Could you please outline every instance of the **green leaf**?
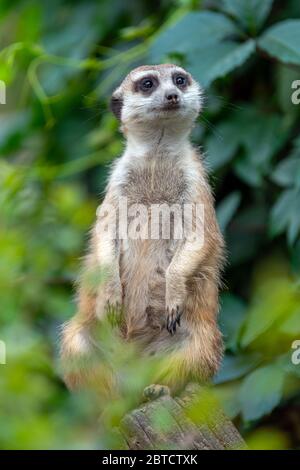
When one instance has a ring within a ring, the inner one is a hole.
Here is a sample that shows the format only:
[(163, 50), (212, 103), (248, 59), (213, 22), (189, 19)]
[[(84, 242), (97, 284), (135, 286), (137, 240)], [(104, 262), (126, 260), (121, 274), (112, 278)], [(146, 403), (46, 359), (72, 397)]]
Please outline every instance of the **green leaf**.
[(259, 47), (272, 56), (284, 63), (291, 64), (300, 65), (300, 20), (294, 19), (288, 20), (276, 24), (267, 30), (263, 35), (258, 42)]
[(223, 200), (222, 200), (217, 209), (217, 216), (220, 227), (222, 232), (225, 232), (225, 230), (238, 208), (240, 204), (241, 198), (241, 192), (237, 191), (230, 194)]
[(288, 225), (290, 218), (290, 210), (295, 200), (296, 194), (295, 190), (291, 189), (292, 190), (287, 190), (282, 192), (276, 203), (273, 207), (271, 213), (271, 234), (277, 235), (283, 232)]
[(255, 49), (255, 42), (251, 39), (242, 44), (231, 41), (221, 42), (210, 47), (200, 48), (188, 52), (187, 57), (188, 67), (193, 76), (204, 86), (207, 86), (216, 79), (224, 76), (236, 68), (242, 65), (251, 55)]
[(291, 336), (300, 335), (300, 305), (298, 309), (297, 309), (289, 315), (287, 319), (280, 325), (280, 331)]
[(224, 9), (228, 13), (232, 15), (251, 31), (255, 30), (260, 27), (264, 23), (272, 8), (273, 0), (223, 0)]
[(289, 130), (284, 124), (281, 117), (276, 114), (266, 113), (250, 105), (244, 105), (239, 109), (234, 111), (223, 121), (217, 125), (217, 132), (209, 136), (206, 141), (205, 146), (208, 153), (208, 162), (214, 171), (232, 160), (240, 149), (239, 155), (234, 164), (234, 169), (238, 176), (248, 184), (255, 187), (259, 186), (263, 182), (263, 177), (269, 175), (272, 159), (276, 153), (283, 145), (286, 141), (289, 134)]
[(25, 135), (29, 128), (30, 127), (31, 113), (26, 111), (18, 111), (14, 112), (10, 112), (1, 114), (0, 119), (0, 147), (3, 152), (6, 147), (9, 148), (14, 142), (18, 140), (18, 137)]
[(246, 347), (259, 337), (269, 331), (278, 320), (285, 318), (289, 315), (290, 311), (295, 309), (295, 301), (296, 303), (294, 285), (289, 280), (282, 277), (277, 278), (279, 279), (270, 279), (264, 280), (264, 284), (260, 285), (254, 295), (243, 329), (243, 334), (241, 340), (241, 346)]
[(247, 156), (240, 157), (235, 163), (234, 168), (236, 173), (240, 179), (244, 181), (251, 186), (256, 187), (261, 186), (263, 180), (261, 172), (258, 168), (254, 166)]
[(56, 17), (56, 27), (45, 34), (42, 41), (44, 47), (49, 53), (79, 59), (86, 57), (91, 49), (97, 37), (102, 28), (96, 21), (97, 15), (96, 5), (89, 3), (83, 6), (83, 4), (74, 9), (69, 9), (69, 14), (61, 15), (60, 22)]
[(185, 54), (190, 51), (200, 47), (205, 48), (209, 46), (214, 45), (225, 38), (237, 32), (237, 29), (233, 22), (223, 15), (218, 13), (210, 12), (192, 12), (185, 15), (179, 21), (172, 25), (157, 36), (150, 50), (150, 59), (154, 62), (160, 61), (166, 55), (174, 53), (180, 53)]
[(275, 169), (272, 175), (271, 174), (271, 179), (279, 185), (284, 186), (292, 186), (296, 182), (300, 182), (300, 157), (289, 157), (280, 162)]
[[(267, 209), (264, 204), (258, 205), (259, 204), (254, 204), (244, 209), (241, 209), (236, 215), (233, 224), (228, 228), (227, 239), (227, 247), (230, 254), (230, 265), (235, 266), (243, 264), (255, 258), (260, 249), (261, 245), (264, 241), (262, 235), (262, 229), (265, 225), (265, 222), (268, 215)], [(240, 267), (241, 271), (244, 268)], [(245, 245), (247, 248), (245, 251)]]
[(19, 21), (17, 31), (17, 37), (18, 41), (34, 42), (38, 43), (40, 39), (40, 36), (42, 24), (42, 10), (41, 6), (37, 3), (32, 4), (30, 1), (27, 6), (26, 3), (19, 18)]
[(241, 154), (235, 163), (234, 168), (239, 177), (251, 186), (257, 187), (262, 185), (263, 177), (269, 175), (271, 162), (273, 157), (276, 153), (283, 145), (287, 139), (289, 130), (284, 125), (280, 116), (274, 113), (273, 114), (265, 113), (259, 110), (251, 107), (247, 107), (240, 112), (239, 124), (240, 130), (240, 142), (245, 152)]
[(298, 363), (294, 363), (295, 359), (295, 356), (298, 360), (299, 354), (299, 344), (297, 340), (292, 343), (292, 346), (289, 352), (281, 355), (276, 361), (276, 362), (286, 373), (294, 375), (300, 378), (300, 368)]
[(299, 137), (294, 140), (293, 145), (293, 149), (289, 156), (280, 162), (275, 169), (271, 177), (273, 181), (282, 186), (286, 187), (291, 186), (295, 186), (296, 189), (300, 189), (300, 141)]
[(288, 240), (290, 244), (294, 243), (299, 233), (300, 229), (300, 213), (299, 209), (300, 205), (300, 190), (296, 188), (297, 189), (290, 189), (283, 191), (275, 204), (272, 209), (271, 212), (270, 228), (271, 234), (276, 235), (280, 234), (286, 229), (288, 233)]
[(252, 421), (260, 418), (265, 415), (269, 414), (280, 402), (282, 395), (282, 391), (284, 383), (285, 373), (282, 369), (274, 365), (270, 365), (259, 368), (246, 377), (243, 382), (239, 391), (238, 399), (241, 405), (242, 414), (244, 421)]
[(263, 172), (267, 171), (268, 172), (271, 159), (287, 140), (289, 130), (285, 127), (281, 116), (275, 113), (265, 113), (257, 109), (251, 108), (245, 111), (244, 125), (248, 127), (243, 129), (243, 138), (245, 147), (250, 160), (256, 167), (261, 168)]
[(217, 127), (217, 132), (210, 134), (205, 143), (205, 148), (207, 152), (208, 163), (212, 170), (216, 170), (232, 160), (237, 150), (239, 143), (239, 136), (237, 135), (235, 122), (232, 122), (232, 120), (227, 120), (220, 123)]
[(255, 44), (253, 40), (249, 40), (242, 44), (235, 42), (230, 38), (239, 34), (238, 30), (234, 23), (225, 16), (219, 13), (209, 12), (192, 12), (187, 14), (176, 23), (165, 30), (156, 38), (150, 49), (150, 61), (154, 63), (163, 61), (169, 56), (183, 56), (187, 67), (195, 77), (203, 86), (207, 86), (214, 80), (225, 75), (232, 70), (245, 62), (255, 49)]
[(300, 209), (299, 211), (300, 203), (300, 199), (299, 194), (298, 192), (298, 197), (294, 204), (294, 209), (292, 213), (290, 222), (288, 228), (287, 236), (289, 245), (293, 245), (296, 240), (300, 231)]
[(214, 394), (218, 400), (227, 416), (231, 419), (237, 417), (240, 412), (240, 405), (236, 399), (238, 388), (238, 383), (233, 381), (227, 382), (220, 384), (214, 388)]
[(214, 383), (218, 384), (230, 381), (235, 380), (244, 376), (254, 369), (258, 365), (260, 361), (260, 357), (256, 354), (252, 355), (243, 355), (239, 354), (238, 356), (225, 355), (223, 360), (222, 365), (220, 370), (214, 379)]
[(221, 309), (219, 317), (219, 322), (222, 333), (224, 337), (227, 349), (236, 350), (240, 332), (241, 326), (245, 319), (245, 313), (246, 307), (243, 301), (239, 298), (232, 294), (226, 293), (221, 296)]

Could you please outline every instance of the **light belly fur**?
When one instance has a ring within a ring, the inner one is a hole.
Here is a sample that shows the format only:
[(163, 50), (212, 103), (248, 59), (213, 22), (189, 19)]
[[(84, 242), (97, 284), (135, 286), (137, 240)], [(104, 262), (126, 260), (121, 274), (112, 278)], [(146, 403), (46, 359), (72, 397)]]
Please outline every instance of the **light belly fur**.
[[(160, 223), (160, 239), (144, 239), (134, 240), (130, 239), (122, 240), (120, 254), (120, 276), (123, 289), (123, 300), (126, 323), (126, 337), (143, 341), (143, 346), (147, 349), (147, 343), (152, 345), (153, 349), (157, 349), (156, 342), (162, 342), (167, 348), (172, 344), (174, 348), (174, 340), (165, 328), (166, 311), (165, 307), (166, 271), (181, 240), (174, 240), (172, 234), (172, 223), (171, 221), (170, 239), (161, 239), (162, 227)], [(174, 161), (158, 159), (155, 166), (149, 165), (129, 170), (127, 181), (122, 187), (121, 194), (127, 197), (128, 205), (135, 204), (144, 204), (149, 208), (151, 204), (182, 204), (186, 196), (185, 191), (186, 185), (184, 175), (181, 169), (177, 168)], [(184, 325), (180, 330), (178, 336), (186, 335)], [(150, 228), (150, 215), (147, 222)]]

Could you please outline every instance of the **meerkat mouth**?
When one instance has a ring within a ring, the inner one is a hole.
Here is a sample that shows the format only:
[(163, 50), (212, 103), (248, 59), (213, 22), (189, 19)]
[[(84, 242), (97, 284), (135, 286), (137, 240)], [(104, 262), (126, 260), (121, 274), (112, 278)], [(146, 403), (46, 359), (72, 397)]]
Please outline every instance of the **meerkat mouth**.
[(158, 111), (159, 112), (164, 111), (168, 112), (170, 111), (174, 111), (178, 110), (182, 107), (180, 103), (168, 103), (158, 107), (154, 108), (154, 111)]
[(164, 105), (163, 108), (163, 110), (167, 110), (167, 111), (171, 110), (170, 111), (179, 109), (182, 106), (179, 104), (167, 104), (169, 105)]

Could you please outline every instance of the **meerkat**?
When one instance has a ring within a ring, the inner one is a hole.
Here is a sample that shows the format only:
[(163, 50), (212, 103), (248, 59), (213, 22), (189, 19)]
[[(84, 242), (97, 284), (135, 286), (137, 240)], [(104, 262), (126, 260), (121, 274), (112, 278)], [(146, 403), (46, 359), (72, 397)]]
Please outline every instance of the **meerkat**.
[[(113, 163), (102, 207), (108, 207), (115, 210), (100, 211), (93, 229), (88, 254), (85, 259), (81, 278), (78, 288), (78, 313), (64, 325), (62, 333), (62, 361), (71, 361), (75, 368), (65, 374), (66, 383), (72, 388), (101, 381), (100, 364), (93, 365), (87, 359), (97, 345), (93, 336), (93, 329), (100, 327), (110, 308), (122, 309), (124, 319), (119, 333), (127, 340), (135, 342), (145, 355), (162, 354), (166, 357), (166, 368), (161, 382), (175, 388), (192, 380), (207, 381), (218, 369), (222, 356), (223, 348), (222, 337), (217, 325), (218, 299), (220, 276), (224, 258), (224, 242), (217, 222), (212, 194), (203, 165), (201, 155), (190, 143), (189, 137), (196, 119), (202, 108), (202, 89), (189, 73), (181, 67), (171, 64), (140, 66), (130, 72), (113, 94), (111, 100), (111, 109), (120, 122), (127, 145), (122, 156)], [(145, 224), (151, 222), (151, 207), (192, 205), (193, 211), (186, 225), (191, 232), (198, 218), (202, 224), (202, 237), (191, 237), (185, 231), (184, 236), (176, 238), (174, 223), (169, 238), (161, 236), (163, 222), (160, 218), (159, 238), (137, 236), (124, 238), (110, 233), (109, 224), (115, 216), (121, 198), (125, 198), (129, 207), (142, 205), (147, 208)], [(107, 273), (104, 281), (90, 285), (83, 280), (99, 268), (105, 268)], [(203, 207), (202, 215), (195, 215), (195, 206)]]

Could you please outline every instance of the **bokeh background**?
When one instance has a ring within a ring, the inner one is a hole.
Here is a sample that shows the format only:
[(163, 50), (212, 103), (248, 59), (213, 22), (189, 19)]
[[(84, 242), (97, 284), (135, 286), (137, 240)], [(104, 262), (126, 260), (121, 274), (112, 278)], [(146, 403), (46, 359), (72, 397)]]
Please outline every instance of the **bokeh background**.
[(291, 102), (293, 80), (300, 80), (300, 6), (298, 0), (230, 0), (208, 1), (182, 0), (129, 0), (43, 0), (0, 0), (0, 79), (6, 83), (6, 104), (0, 104), (0, 339), (6, 342), (7, 365), (0, 364), (0, 448), (108, 448), (116, 445), (111, 430), (125, 410), (135, 404), (134, 394), (149, 378), (142, 363), (116, 353), (117, 365), (126, 377), (127, 396), (106, 403), (106, 426), (100, 426), (96, 411), (87, 396), (68, 393), (61, 379), (58, 357), (59, 326), (74, 313), (73, 287), (96, 208), (102, 198), (109, 164), (122, 152), (123, 144), (116, 120), (108, 110), (109, 97), (112, 90), (132, 67), (140, 64), (172, 61), (185, 66), (206, 89), (205, 107), (194, 129), (193, 142), (202, 148), (216, 198), (218, 218), (228, 245), (228, 262), (224, 275), (220, 321), (226, 344), (226, 353), (221, 371), (215, 379), (215, 392), (251, 448), (280, 449), (300, 447), (300, 366), (292, 363), (292, 343), (300, 337), (300, 106)]

